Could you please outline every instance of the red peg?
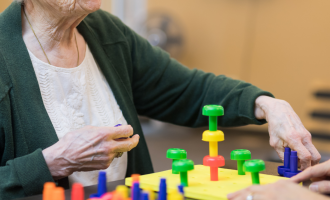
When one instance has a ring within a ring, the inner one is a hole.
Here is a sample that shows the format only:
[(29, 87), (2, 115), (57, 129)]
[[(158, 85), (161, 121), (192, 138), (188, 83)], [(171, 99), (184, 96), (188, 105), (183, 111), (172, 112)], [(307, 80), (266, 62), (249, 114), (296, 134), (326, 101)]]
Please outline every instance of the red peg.
[(84, 189), (82, 185), (78, 183), (74, 183), (72, 187), (71, 198), (71, 200), (84, 200)]
[(211, 181), (218, 181), (218, 168), (224, 166), (225, 164), (225, 160), (221, 155), (220, 157), (219, 155), (215, 157), (205, 156), (203, 160), (203, 165), (205, 166), (209, 166), (210, 168)]

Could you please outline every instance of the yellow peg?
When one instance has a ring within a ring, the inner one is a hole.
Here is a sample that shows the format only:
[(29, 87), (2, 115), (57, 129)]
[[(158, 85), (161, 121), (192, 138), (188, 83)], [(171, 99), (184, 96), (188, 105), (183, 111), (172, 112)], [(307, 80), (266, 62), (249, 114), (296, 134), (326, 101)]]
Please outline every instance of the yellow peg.
[(209, 142), (209, 153), (210, 157), (217, 157), (218, 155), (218, 142), (223, 141), (224, 139), (224, 134), (221, 130), (211, 131), (207, 130), (203, 132), (203, 135), (202, 140), (205, 141)]
[(116, 193), (117, 191), (120, 195), (121, 193), (121, 195), (124, 199), (128, 198), (128, 188), (124, 185), (120, 185), (116, 187)]
[(218, 156), (218, 142), (210, 141), (209, 144), (209, 153), (210, 157), (214, 157)]
[(168, 200), (184, 200), (184, 196), (176, 190), (174, 190), (170, 192), (168, 196)]

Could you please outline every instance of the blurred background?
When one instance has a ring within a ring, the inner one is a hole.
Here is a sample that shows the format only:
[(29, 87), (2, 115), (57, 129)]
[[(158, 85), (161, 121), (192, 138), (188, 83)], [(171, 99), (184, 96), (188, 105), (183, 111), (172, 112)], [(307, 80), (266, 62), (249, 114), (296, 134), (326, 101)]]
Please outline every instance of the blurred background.
[[(330, 159), (330, 20), (330, 0), (176, 0), (103, 0), (101, 8), (116, 15), (129, 26), (144, 37), (153, 45), (159, 46), (168, 52), (182, 63), (190, 68), (196, 68), (219, 75), (223, 74), (236, 79), (244, 80), (273, 93), (277, 98), (286, 100), (290, 103), (301, 119), (306, 128), (313, 134), (313, 142), (322, 155), (322, 160)], [(141, 118), (152, 159), (156, 171), (170, 168), (170, 164), (165, 157), (165, 153), (168, 148), (177, 147), (186, 149), (189, 157), (197, 163), (202, 163), (202, 157), (208, 153), (208, 145), (201, 141), (202, 132), (207, 128), (194, 129), (167, 124), (147, 119)], [(267, 132), (267, 125), (222, 129), (225, 134), (226, 140), (219, 145), (219, 153), (228, 159), (231, 149), (245, 148), (251, 150), (253, 158), (257, 158), (273, 161), (279, 161), (275, 151), (269, 145), (269, 138)], [(0, 13), (10, 4), (13, 0), (0, 0)]]

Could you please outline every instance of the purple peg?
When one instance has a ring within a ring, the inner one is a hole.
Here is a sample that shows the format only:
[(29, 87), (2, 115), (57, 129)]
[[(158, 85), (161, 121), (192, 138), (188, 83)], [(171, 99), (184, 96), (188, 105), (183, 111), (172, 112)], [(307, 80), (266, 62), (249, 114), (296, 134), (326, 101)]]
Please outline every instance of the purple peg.
[(132, 196), (132, 200), (140, 200), (141, 194), (140, 185), (137, 181), (136, 183), (133, 183), (133, 189)]
[(301, 171), (298, 170), (298, 160), (297, 151), (291, 151), (290, 162), (290, 169), (289, 171), (285, 171), (284, 174), (285, 177), (290, 178), (293, 176), (294, 176), (301, 172)]
[(291, 149), (288, 147), (285, 148), (284, 157), (284, 166), (278, 166), (278, 174), (282, 176), (283, 176), (285, 171), (289, 171), (290, 169), (290, 161)]
[(165, 178), (161, 178), (160, 181), (159, 189), (158, 200), (167, 200), (167, 187), (166, 180)]

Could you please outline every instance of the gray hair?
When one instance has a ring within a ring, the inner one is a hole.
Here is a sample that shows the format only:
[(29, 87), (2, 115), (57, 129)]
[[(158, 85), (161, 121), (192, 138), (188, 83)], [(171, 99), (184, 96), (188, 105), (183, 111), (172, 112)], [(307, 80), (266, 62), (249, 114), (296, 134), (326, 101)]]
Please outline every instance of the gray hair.
[(15, 2), (22, 3), (25, 1), (23, 0), (14, 0)]

